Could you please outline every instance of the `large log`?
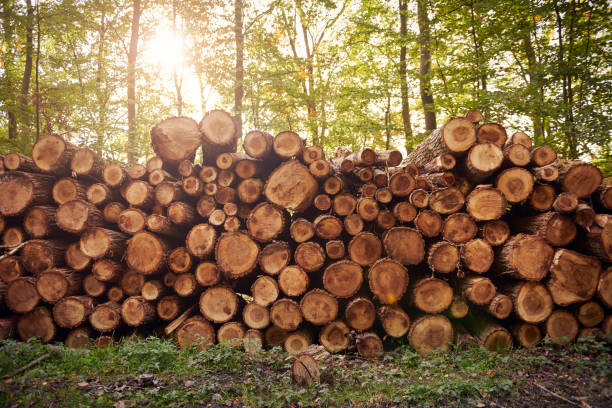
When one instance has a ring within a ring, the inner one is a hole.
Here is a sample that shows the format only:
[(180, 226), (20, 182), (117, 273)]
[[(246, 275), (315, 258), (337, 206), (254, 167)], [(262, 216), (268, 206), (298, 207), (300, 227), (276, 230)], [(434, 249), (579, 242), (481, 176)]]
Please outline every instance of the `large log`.
[(291, 160), (283, 163), (272, 172), (269, 177), (264, 188), (264, 194), (269, 201), (284, 208), (297, 211), (304, 211), (311, 205), (318, 190), (318, 183), (310, 173), (306, 167), (296, 160)]
[(335, 296), (341, 298), (348, 298), (356, 294), (361, 288), (363, 281), (363, 272), (361, 266), (356, 263), (349, 260), (341, 260), (330, 265), (325, 269), (322, 280), (323, 280), (323, 287), (329, 292)]
[(162, 266), (166, 264), (166, 258), (171, 246), (168, 242), (148, 232), (139, 232), (129, 239), (125, 255), (125, 261), (128, 266), (135, 271), (147, 275), (153, 274), (161, 270)]
[(593, 257), (589, 256), (567, 249), (558, 249), (555, 253), (550, 268), (550, 279), (547, 284), (548, 289), (555, 304), (562, 306), (567, 306), (574, 303), (587, 301), (593, 297), (597, 289), (601, 272), (601, 265), (600, 261)]
[(196, 121), (190, 118), (184, 117), (170, 117), (160, 122), (151, 129), (151, 140), (153, 148), (158, 156), (162, 158), (168, 163), (177, 166), (182, 160), (189, 159), (193, 159), (195, 152), (201, 143), (201, 137), (200, 130)]
[(5, 216), (16, 216), (21, 214), (28, 208), (33, 205), (50, 203), (53, 184), (53, 178), (48, 175), (18, 172), (11, 172), (0, 175), (0, 215)]
[(249, 216), (246, 223), (249, 235), (257, 241), (263, 243), (272, 241), (280, 235), (285, 229), (287, 217), (283, 209), (275, 205), (265, 202), (263, 202), (254, 207)]
[(118, 259), (122, 258), (125, 252), (126, 246), (127, 235), (111, 230), (97, 227), (95, 228), (90, 228), (81, 235), (80, 240), (80, 249), (85, 255), (93, 259), (99, 259), (104, 257), (114, 259)]
[(50, 239), (46, 240), (31, 240), (27, 241), (21, 250), (21, 264), (25, 270), (36, 276), (41, 272), (54, 267), (59, 267), (64, 265), (64, 254), (67, 247), (67, 243), (60, 239)]
[[(250, 274), (256, 266), (260, 250), (259, 245), (254, 241), (245, 232), (236, 231), (234, 232), (226, 232), (221, 235), (217, 241), (215, 248), (215, 258), (219, 268), (228, 278), (236, 279)], [(239, 258), (235, 254), (240, 254)]]
[(448, 350), (453, 339), (454, 332), (453, 327), (448, 318), (442, 315), (425, 315), (415, 320), (411, 326), (408, 334), (408, 338), (411, 345), (414, 348), (421, 354), (428, 354), (434, 352), (443, 352)]
[(496, 258), (494, 265), (494, 273), (500, 276), (509, 276), (514, 278), (537, 281), (543, 279), (547, 274), (553, 258), (554, 252), (551, 246), (547, 244), (543, 238), (534, 235), (518, 234), (513, 236), (504, 244)]
[(209, 165), (214, 164), (217, 158), (221, 153), (230, 152), (236, 152), (239, 135), (239, 129), (236, 120), (227, 112), (220, 110), (211, 110), (205, 114), (199, 124), (199, 129), (201, 133), (201, 138), (203, 159), (203, 163)]
[(56, 175), (66, 175), (70, 173), (70, 162), (74, 153), (78, 148), (66, 141), (58, 134), (49, 134), (38, 139), (34, 145), (31, 152), (31, 158), (38, 169), (44, 173)]

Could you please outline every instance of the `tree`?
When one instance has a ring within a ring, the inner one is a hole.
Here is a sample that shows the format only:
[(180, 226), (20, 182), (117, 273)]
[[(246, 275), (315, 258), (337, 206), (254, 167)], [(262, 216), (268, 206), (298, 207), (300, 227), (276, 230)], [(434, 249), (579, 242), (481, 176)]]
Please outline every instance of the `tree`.
[(420, 94), (424, 112), (425, 122), (425, 127), (427, 131), (432, 131), (437, 128), (434, 98), (432, 94), (431, 79), (431, 47), (428, 11), (426, 0), (417, 0), (417, 16), (419, 31), (419, 48), (420, 52), (419, 67)]
[(133, 13), (131, 29), (131, 34), (129, 46), (127, 72), (127, 102), (128, 124), (127, 153), (128, 163), (132, 165), (135, 161), (137, 152), (134, 151), (134, 146), (136, 142), (136, 65), (138, 53), (138, 45), (141, 8), (140, 0), (133, 0)]
[(400, 39), (401, 43), (400, 48), (400, 52), (399, 73), (401, 84), (401, 95), (402, 117), (404, 128), (406, 150), (409, 150), (412, 143), (412, 129), (410, 119), (410, 115), (409, 100), (407, 78), (407, 63), (406, 56), (407, 50), (406, 46), (407, 26), (407, 0), (399, 0), (400, 32)]

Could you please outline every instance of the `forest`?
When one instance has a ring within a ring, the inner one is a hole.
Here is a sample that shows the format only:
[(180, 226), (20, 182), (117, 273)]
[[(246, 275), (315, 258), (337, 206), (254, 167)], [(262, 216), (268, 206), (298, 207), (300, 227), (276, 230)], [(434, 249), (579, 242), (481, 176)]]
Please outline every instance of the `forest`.
[(38, 136), (55, 131), (78, 146), (90, 146), (107, 159), (140, 164), (153, 154), (149, 141), (150, 128), (163, 118), (178, 114), (199, 120), (205, 112), (219, 107), (236, 116), (242, 134), (257, 128), (274, 134), (289, 128), (330, 153), (339, 145), (408, 151), (449, 118), (478, 108), (486, 121), (499, 121), (513, 131), (521, 130), (532, 136), (535, 145), (550, 144), (564, 157), (593, 161), (610, 174), (611, 139), (610, 32), (611, 12), (608, 1), (588, 0), (390, 0), (46, 0), (3, 0), (2, 6), (0, 85), (0, 154), (14, 149), (28, 154)]

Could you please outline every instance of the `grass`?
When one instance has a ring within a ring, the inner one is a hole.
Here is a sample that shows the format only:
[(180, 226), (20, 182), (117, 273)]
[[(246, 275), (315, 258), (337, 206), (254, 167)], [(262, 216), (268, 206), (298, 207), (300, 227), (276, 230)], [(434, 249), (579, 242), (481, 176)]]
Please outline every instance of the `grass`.
[[(290, 375), (291, 358), (278, 348), (249, 355), (240, 349), (216, 345), (203, 352), (194, 348), (179, 350), (173, 341), (152, 337), (145, 339), (130, 337), (108, 348), (92, 349), (85, 353), (60, 347), (51, 347), (34, 342), (24, 343), (9, 341), (0, 342), (0, 406), (90, 406), (111, 407), (196, 406), (200, 405), (223, 406), (311, 406), (315, 405), (450, 406), (561, 406), (608, 407), (612, 405), (612, 361), (609, 344), (592, 340), (583, 340), (564, 348), (546, 344), (530, 350), (520, 349), (502, 353), (490, 353), (477, 347), (424, 357), (401, 344), (381, 359), (370, 362), (350, 353), (333, 356), (321, 364), (322, 381), (307, 388), (293, 384)], [(10, 374), (48, 352), (49, 357), (17, 375)]]

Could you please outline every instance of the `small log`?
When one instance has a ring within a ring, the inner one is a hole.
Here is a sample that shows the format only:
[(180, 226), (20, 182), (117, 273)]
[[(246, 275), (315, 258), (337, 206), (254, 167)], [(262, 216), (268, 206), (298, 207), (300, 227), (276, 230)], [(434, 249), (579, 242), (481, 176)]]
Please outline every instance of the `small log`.
[(399, 338), (403, 337), (409, 330), (411, 321), (407, 313), (398, 307), (386, 306), (382, 306), (377, 309), (378, 317), (386, 334), (392, 337)]
[(140, 232), (130, 237), (125, 254), (125, 261), (128, 266), (135, 271), (147, 275), (155, 274), (166, 264), (166, 258), (171, 246), (167, 241), (148, 232)]
[[(121, 291), (121, 297), (118, 292), (116, 295), (120, 298), (124, 296), (139, 296), (142, 288), (146, 280), (145, 276), (138, 272), (131, 270), (127, 270), (122, 274), (118, 283)], [(110, 298), (110, 293), (113, 288), (109, 289), (109, 300), (116, 300)]]
[(293, 297), (300, 296), (305, 293), (309, 285), (309, 280), (308, 276), (302, 268), (297, 265), (291, 265), (282, 269), (278, 276), (278, 285), (280, 289), (286, 296)]
[(542, 182), (556, 182), (559, 177), (559, 171), (557, 167), (553, 164), (547, 166), (541, 167), (537, 167), (532, 169), (534, 175), (537, 181)]
[(202, 167), (198, 174), (199, 178), (205, 183), (213, 183), (217, 180), (218, 176), (218, 170), (216, 167), (210, 166), (202, 166)]
[(292, 160), (283, 163), (272, 172), (269, 177), (264, 188), (264, 194), (269, 201), (284, 208), (299, 211), (303, 211), (311, 205), (318, 189), (318, 185), (316, 181), (304, 166), (296, 160)]
[(575, 316), (582, 326), (589, 327), (594, 327), (598, 325), (603, 321), (605, 317), (605, 313), (603, 307), (598, 303), (594, 301), (590, 301), (583, 304), (576, 308), (575, 312)]
[(306, 353), (299, 353), (294, 358), (291, 369), (292, 380), (298, 385), (303, 386), (309, 386), (313, 383), (320, 383), (320, 373), (317, 361), (310, 355)]
[(446, 218), (443, 223), (442, 234), (445, 239), (457, 244), (464, 244), (475, 237), (478, 232), (478, 228), (472, 217), (465, 213), (455, 213)]
[(19, 257), (13, 256), (4, 256), (0, 261), (0, 282), (9, 283), (14, 280), (22, 276), (23, 271)]
[(509, 296), (499, 293), (497, 293), (490, 302), (487, 306), (485, 310), (491, 315), (498, 319), (505, 319), (509, 317), (512, 312), (513, 308), (513, 304), (512, 300)]
[(215, 263), (211, 262), (201, 262), (196, 268), (194, 273), (196, 281), (202, 286), (205, 287), (213, 286), (218, 284), (221, 282), (222, 278), (221, 274)]
[(214, 196), (215, 200), (218, 204), (223, 205), (229, 202), (236, 202), (236, 190), (230, 187), (219, 186)]
[(484, 143), (482, 144), (477, 144), (471, 148), (463, 164), (462, 168), (464, 176), (474, 185), (479, 184), (486, 180), (500, 168), (503, 162), (504, 158), (503, 152), (498, 145), (491, 143)]
[(269, 242), (275, 239), (284, 231), (287, 217), (283, 209), (275, 205), (265, 202), (264, 202), (257, 205), (251, 212), (246, 222), (248, 232), (250, 236), (257, 241), (262, 243)]
[(315, 161), (309, 165), (309, 171), (315, 178), (319, 180), (323, 180), (329, 177), (332, 173), (332, 166), (327, 160), (321, 159)]
[(45, 240), (30, 240), (25, 243), (21, 250), (21, 256), (20, 261), (25, 270), (36, 276), (41, 272), (54, 267), (60, 267), (64, 265), (64, 254), (68, 245), (65, 241), (58, 239), (49, 239)]
[(399, 197), (408, 197), (413, 190), (414, 190), (416, 185), (414, 177), (407, 173), (403, 172), (399, 172), (392, 175), (389, 180), (389, 188), (394, 196)]
[(272, 278), (268, 276), (259, 276), (251, 286), (251, 293), (254, 302), (262, 306), (266, 307), (270, 305), (278, 299), (279, 293), (279, 288), (277, 282)]
[(572, 193), (566, 192), (562, 192), (564, 193), (559, 194), (553, 203), (553, 209), (558, 212), (565, 214), (575, 212), (578, 205), (578, 199), (576, 195)]
[(538, 324), (543, 322), (549, 317), (553, 310), (554, 306), (552, 298), (545, 286), (538, 282), (528, 281), (518, 281), (504, 288), (502, 292), (510, 297), (513, 301), (513, 310), (515, 315), (520, 319), (525, 322), (533, 324)]
[(266, 273), (270, 275), (277, 275), (284, 267), (288, 265), (291, 258), (292, 252), (286, 242), (276, 241), (265, 246), (260, 253), (258, 263), (261, 269)]
[(440, 189), (432, 192), (429, 196), (429, 200), (428, 204), (430, 209), (444, 215), (454, 213), (460, 210), (465, 203), (465, 196), (460, 190), (455, 187), (447, 187), (449, 188)]
[(210, 345), (214, 344), (216, 336), (214, 327), (205, 319), (200, 316), (194, 316), (187, 319), (180, 325), (176, 331), (176, 336), (177, 342), (180, 348), (185, 348), (194, 344), (199, 350), (206, 350)]
[(504, 148), (503, 151), (504, 160), (503, 163), (506, 167), (523, 167), (527, 166), (530, 162), (530, 151), (527, 147), (520, 144), (514, 144)]
[(173, 224), (184, 227), (189, 227), (197, 223), (198, 219), (199, 219), (198, 214), (199, 215), (194, 207), (184, 202), (173, 202), (168, 206), (167, 213), (168, 217), (172, 222)]
[(55, 215), (55, 208), (51, 206), (32, 206), (25, 213), (23, 221), (23, 226), (28, 235), (34, 238), (42, 238), (54, 235), (60, 232), (55, 220), (54, 213)]
[(346, 350), (349, 346), (349, 336), (350, 330), (344, 322), (340, 320), (336, 320), (324, 326), (319, 333), (319, 343), (328, 351), (332, 353)]
[(344, 184), (343, 180), (338, 175), (334, 175), (325, 180), (323, 184), (323, 190), (326, 194), (331, 195), (335, 195), (342, 191)]
[(148, 182), (140, 180), (130, 180), (124, 187), (122, 193), (125, 199), (130, 205), (144, 209), (150, 209), (154, 204), (155, 200), (154, 193), (154, 189)]
[(330, 265), (325, 269), (322, 280), (323, 280), (323, 287), (333, 295), (339, 298), (348, 298), (356, 294), (361, 288), (363, 281), (363, 272), (361, 266), (354, 262), (347, 260), (341, 260)]
[(537, 236), (524, 234), (517, 234), (508, 239), (501, 249), (495, 260), (493, 272), (499, 276), (508, 276), (519, 279), (538, 281), (545, 277), (552, 262), (554, 253), (553, 248), (542, 238)]
[(332, 204), (332, 201), (330, 197), (326, 194), (318, 194), (314, 199), (313, 204), (316, 209), (320, 211), (327, 211), (331, 208)]
[(299, 243), (305, 242), (309, 240), (314, 236), (315, 232), (314, 227), (311, 222), (303, 218), (298, 218), (292, 222), (289, 229), (290, 231), (291, 238), (295, 241)]
[(500, 147), (503, 147), (507, 140), (507, 134), (505, 128), (501, 124), (492, 122), (490, 123), (485, 123), (479, 126), (476, 133), (477, 143), (481, 144), (490, 143), (494, 144)]
[(70, 296), (59, 300), (53, 307), (53, 317), (55, 322), (59, 327), (71, 329), (80, 326), (94, 310), (93, 298), (89, 296)]
[(332, 240), (338, 238), (342, 232), (343, 228), (343, 224), (338, 218), (331, 215), (320, 215), (314, 220), (313, 225), (316, 235), (320, 238), (326, 240)]
[(562, 306), (567, 306), (574, 303), (587, 301), (593, 297), (596, 291), (600, 279), (601, 269), (601, 262), (595, 258), (573, 251), (566, 249), (557, 249), (552, 260), (550, 268), (550, 279), (547, 284), (548, 289), (555, 304)]
[(161, 319), (165, 321), (171, 321), (177, 318), (181, 312), (182, 306), (182, 300), (178, 297), (174, 295), (169, 295), (161, 298), (157, 303), (156, 308), (157, 316)]
[(302, 329), (289, 333), (283, 344), (285, 351), (290, 354), (295, 354), (303, 352), (312, 344), (312, 335), (310, 331), (304, 328)]
[(286, 160), (287, 159), (301, 157), (304, 147), (304, 142), (298, 134), (292, 131), (282, 131), (274, 137), (273, 148), (274, 153), (279, 157)]
[(97, 280), (104, 282), (117, 282), (125, 272), (124, 266), (120, 263), (111, 259), (100, 259), (93, 264), (92, 269), (92, 273)]
[(141, 296), (131, 296), (124, 301), (121, 306), (121, 313), (123, 321), (128, 325), (132, 327), (138, 327), (152, 322), (156, 316), (156, 310), (152, 303), (147, 301)]
[(501, 172), (497, 177), (495, 187), (503, 193), (507, 201), (512, 204), (516, 204), (522, 202), (527, 199), (533, 190), (534, 184), (533, 175), (526, 169), (518, 167), (512, 167)]
[(196, 209), (199, 215), (204, 218), (208, 218), (213, 211), (214, 211), (216, 207), (216, 203), (213, 197), (207, 196), (202, 196), (198, 201), (196, 205)]
[(261, 194), (263, 190), (264, 184), (261, 179), (253, 178), (248, 178), (241, 181), (237, 187), (237, 191), (238, 199), (243, 202), (251, 204), (257, 202), (260, 198)]
[(523, 322), (519, 322), (514, 325), (512, 333), (517, 343), (521, 345), (522, 347), (531, 348), (541, 340), (542, 336), (540, 329), (537, 325), (527, 323)]
[(314, 145), (304, 148), (303, 154), (302, 158), (305, 164), (310, 164), (316, 161), (316, 160), (320, 160), (325, 159), (325, 152), (321, 146)]
[(325, 247), (325, 251), (329, 259), (335, 260), (343, 258), (345, 255), (346, 250), (345, 249), (344, 241), (340, 240), (331, 240), (326, 242)]
[(532, 141), (529, 135), (521, 131), (518, 131), (511, 135), (507, 140), (505, 145), (510, 146), (516, 144), (520, 144), (530, 149), (532, 146)]
[(487, 185), (479, 185), (466, 197), (466, 211), (477, 221), (487, 221), (500, 219), (506, 213), (507, 202), (502, 192), (499, 190)]
[(204, 183), (200, 179), (195, 176), (188, 176), (182, 180), (182, 186), (183, 190), (188, 196), (193, 197), (197, 197), (201, 196), (204, 190)]
[(388, 174), (385, 169), (377, 168), (373, 170), (373, 182), (379, 187), (385, 187), (388, 185), (388, 181), (389, 179)]
[(448, 274), (455, 271), (458, 267), (460, 258), (459, 251), (456, 246), (449, 242), (443, 241), (438, 241), (429, 247), (427, 259), (427, 264), (432, 271), (445, 274)]
[(41, 342), (48, 343), (55, 337), (57, 330), (51, 314), (47, 308), (43, 306), (39, 306), (30, 312), (19, 317), (17, 323), (17, 333), (22, 341), (26, 341), (32, 338), (39, 338)]
[(54, 201), (58, 206), (72, 200), (81, 199), (86, 199), (86, 192), (90, 184), (79, 183), (76, 179), (66, 177), (60, 179), (53, 184), (52, 195)]
[(187, 231), (183, 229), (172, 223), (168, 217), (152, 214), (154, 215), (149, 215), (146, 219), (146, 226), (149, 231), (172, 238), (178, 239), (182, 239), (186, 235)]
[(148, 215), (139, 209), (134, 207), (130, 207), (120, 213), (118, 222), (118, 226), (121, 231), (131, 235), (135, 235), (134, 234), (144, 230), (147, 223)]
[(594, 223), (596, 214), (594, 210), (587, 203), (583, 202), (579, 202), (577, 206), (574, 219), (575, 223), (585, 229), (589, 229)]
[(112, 224), (117, 223), (119, 218), (119, 214), (126, 208), (125, 205), (119, 202), (110, 202), (104, 206), (103, 213), (104, 220), (108, 223)]
[(465, 317), (469, 312), (470, 308), (468, 302), (461, 296), (455, 296), (449, 307), (447, 312), (448, 316), (454, 319), (461, 319)]
[(107, 290), (107, 283), (97, 280), (94, 275), (86, 275), (83, 279), (82, 284), (83, 290), (87, 295), (95, 298), (101, 296), (105, 294)]
[(382, 243), (376, 235), (368, 232), (360, 232), (353, 237), (348, 246), (348, 253), (351, 260), (362, 266), (371, 265), (381, 257), (382, 253)]
[(431, 173), (449, 171), (455, 168), (456, 164), (456, 160), (454, 156), (450, 154), (445, 154), (438, 156), (431, 161), (427, 163), (423, 166), (423, 172), (427, 173)]
[(42, 172), (59, 176), (66, 175), (70, 172), (70, 162), (77, 149), (77, 147), (66, 141), (59, 134), (49, 134), (39, 138), (32, 148), (31, 157), (37, 168)]
[(147, 168), (145, 165), (139, 164), (132, 164), (127, 170), (127, 174), (130, 179), (135, 180), (143, 180), (146, 178), (147, 172)]
[(398, 222), (403, 223), (408, 223), (414, 220), (417, 214), (417, 208), (407, 201), (403, 201), (396, 204), (393, 208), (393, 214)]
[(543, 145), (536, 148), (531, 151), (531, 163), (533, 167), (540, 167), (549, 165), (555, 162), (557, 158), (556, 152), (551, 146)]
[(197, 149), (201, 143), (201, 138), (200, 129), (202, 129), (202, 122), (199, 129), (196, 120), (186, 117), (170, 117), (158, 123), (150, 131), (151, 143), (157, 155), (169, 164), (177, 165), (183, 160), (193, 158)]
[(83, 283), (84, 273), (66, 268), (54, 268), (41, 272), (36, 278), (36, 289), (41, 299), (47, 303), (54, 304), (63, 298), (67, 296), (77, 295), (83, 288)]
[(83, 233), (80, 238), (80, 248), (83, 253), (93, 259), (99, 259), (104, 257), (118, 260), (125, 255), (127, 235), (119, 233), (115, 231), (96, 227), (94, 228), (90, 228)]
[(318, 243), (312, 242), (303, 242), (295, 249), (294, 256), (295, 263), (302, 267), (307, 272), (313, 272), (319, 270), (324, 265), (326, 257), (323, 249)]
[(466, 300), (476, 305), (483, 306), (489, 304), (496, 294), (496, 288), (489, 278), (478, 275), (469, 275), (459, 281), (458, 288)]
[(313, 289), (302, 296), (299, 307), (305, 320), (317, 326), (322, 326), (327, 324), (336, 319), (339, 307), (336, 298), (327, 292), (321, 289)]
[(378, 190), (376, 184), (372, 183), (367, 183), (362, 185), (360, 190), (362, 199), (363, 198), (373, 198)]
[(556, 197), (556, 192), (554, 187), (550, 185), (542, 184), (536, 184), (530, 197), (528, 203), (531, 208), (536, 211), (542, 212), (549, 211), (552, 207), (553, 204)]
[(21, 314), (31, 312), (38, 304), (40, 300), (40, 296), (36, 288), (36, 280), (31, 277), (21, 277), (15, 279), (8, 283), (8, 284), (4, 298), (5, 305), (13, 312)]
[(470, 110), (466, 113), (465, 118), (471, 122), (476, 126), (482, 119), (482, 114), (480, 111), (476, 110)]
[(408, 273), (405, 267), (398, 262), (389, 258), (383, 258), (375, 262), (370, 269), (368, 276), (370, 290), (378, 299), (381, 304), (394, 304), (401, 299), (407, 288), (409, 281)]
[(121, 306), (118, 302), (109, 301), (108, 302), (97, 305), (89, 316), (89, 321), (92, 327), (97, 331), (104, 333), (112, 332), (119, 328), (122, 323)]
[(258, 304), (254, 302), (250, 302), (243, 308), (242, 315), (242, 319), (246, 326), (253, 329), (264, 329), (269, 326), (270, 322), (270, 317), (269, 310), (265, 307)]
[(442, 312), (448, 308), (453, 300), (453, 289), (446, 281), (432, 277), (425, 277), (419, 279), (414, 282), (410, 289), (410, 301), (415, 307), (424, 312), (433, 314)]
[(462, 322), (468, 330), (487, 351), (496, 351), (505, 350), (511, 348), (513, 343), (513, 338), (509, 331), (503, 327), (493, 319), (480, 312), (472, 311), (470, 313)]
[(545, 325), (547, 337), (550, 337), (553, 342), (559, 344), (567, 344), (572, 342), (577, 337), (579, 329), (579, 325), (577, 319), (570, 312), (563, 310), (555, 310), (548, 318)]
[(27, 208), (34, 205), (47, 204), (51, 202), (51, 195), (53, 184), (53, 178), (47, 175), (30, 173), (16, 172), (11, 172), (0, 175), (0, 215), (4, 217), (21, 215)]
[(15, 171), (19, 171), (32, 173), (36, 173), (41, 172), (30, 157), (23, 155), (17, 152), (8, 152), (4, 157), (3, 162), (5, 170)]
[[(221, 235), (217, 241), (215, 248), (215, 258), (219, 269), (223, 272), (226, 277), (234, 279), (242, 277), (251, 273), (257, 264), (259, 252), (260, 252), (259, 245), (254, 241), (244, 232), (237, 231), (233, 232), (226, 232)], [(241, 253), (239, 258), (234, 255), (237, 253)]]
[(482, 274), (488, 271), (494, 262), (494, 254), (491, 245), (484, 240), (476, 238), (469, 241), (461, 247), (461, 259), (463, 266), (475, 273)]
[(109, 300), (109, 301), (120, 302), (122, 301), (124, 297), (124, 293), (122, 289), (121, 288), (117, 286), (112, 286), (114, 287), (109, 288), (107, 292), (107, 296)]
[[(270, 309), (270, 318), (274, 325), (283, 330), (292, 331), (296, 330), (302, 322), (303, 318), (300, 306), (296, 301), (284, 298), (278, 300), (273, 303)], [(266, 342), (268, 342), (268, 334), (266, 331)], [(282, 344), (286, 337), (286, 333), (285, 336), (280, 344)]]
[(150, 301), (156, 301), (160, 299), (164, 293), (165, 289), (163, 283), (157, 280), (149, 280), (144, 283), (141, 289), (141, 295), (145, 300)]
[(357, 235), (363, 231), (364, 226), (364, 222), (362, 218), (357, 214), (353, 213), (345, 217), (344, 222), (344, 228), (347, 233), (352, 236)]
[[(149, 173), (147, 179), (150, 185), (154, 187), (160, 184), (165, 181), (176, 181), (175, 177), (162, 169), (156, 169)], [(193, 176), (196, 180), (200, 180)], [(192, 176), (186, 177), (188, 178)]]
[(354, 195), (347, 193), (341, 193), (334, 196), (332, 205), (335, 213), (340, 216), (347, 216), (355, 211), (357, 207), (357, 200)]
[(102, 174), (102, 181), (108, 186), (112, 188), (117, 188), (121, 186), (127, 179), (127, 175), (125, 170), (121, 164), (115, 163), (105, 163)]
[(76, 199), (64, 203), (59, 206), (55, 214), (55, 217), (58, 227), (63, 230), (75, 234), (79, 234), (92, 227), (97, 227), (104, 224), (104, 218), (100, 210), (90, 203), (80, 199)]
[(274, 141), (274, 137), (271, 135), (265, 132), (257, 130), (251, 130), (244, 136), (243, 145), (244, 151), (251, 157), (258, 159), (267, 159), (274, 153), (272, 148)]
[(429, 354), (433, 352), (443, 352), (448, 351), (449, 346), (452, 342), (454, 335), (453, 327), (448, 318), (442, 315), (425, 315), (415, 320), (411, 326), (408, 335), (409, 341), (412, 347), (416, 349), (419, 354)]
[(573, 219), (569, 216), (554, 212), (548, 212), (539, 215), (523, 217), (516, 217), (511, 220), (511, 226), (513, 231), (527, 233), (540, 236), (553, 246), (563, 246), (567, 245), (573, 241), (576, 235), (576, 225)]
[(114, 200), (118, 197), (109, 188), (106, 184), (98, 183), (94, 183), (87, 189), (86, 193), (86, 197), (88, 201), (96, 206), (101, 207)]
[(196, 293), (198, 288), (198, 284), (194, 274), (190, 273), (183, 273), (177, 275), (175, 281), (173, 285), (174, 290), (177, 295), (184, 298), (192, 296)]
[(418, 232), (424, 236), (429, 238), (438, 236), (442, 232), (443, 221), (441, 217), (437, 212), (430, 210), (421, 210), (417, 215), (414, 220), (414, 224)]
[(227, 217), (225, 213), (224, 213), (222, 209), (215, 209), (210, 215), (208, 218), (208, 223), (214, 226), (220, 227), (219, 226), (223, 225)]
[(5, 247), (17, 247), (26, 241), (26, 233), (21, 227), (17, 226), (13, 226), (6, 229), (2, 235), (2, 245)]

